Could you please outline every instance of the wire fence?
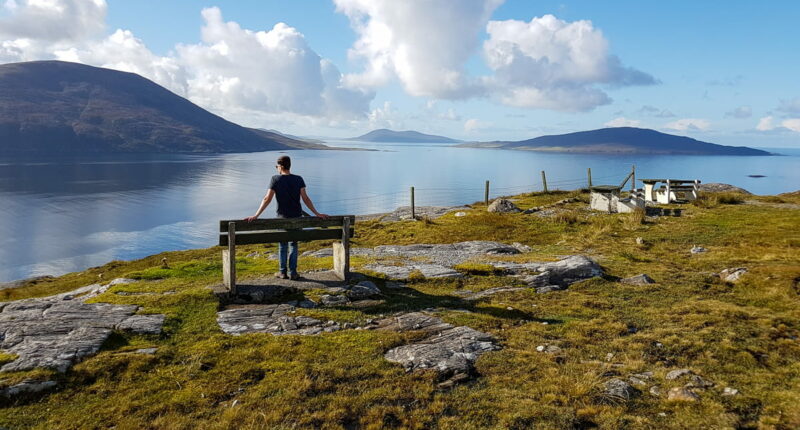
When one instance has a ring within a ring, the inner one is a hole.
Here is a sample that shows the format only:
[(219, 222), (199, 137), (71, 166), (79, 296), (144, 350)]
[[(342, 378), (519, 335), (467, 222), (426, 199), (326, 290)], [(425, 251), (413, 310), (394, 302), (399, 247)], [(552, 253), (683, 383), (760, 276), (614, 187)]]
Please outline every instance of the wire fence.
[[(361, 195), (357, 197), (328, 200), (324, 200), (314, 203), (319, 208), (324, 208), (332, 213), (343, 213), (363, 215), (390, 212), (400, 207), (445, 206), (454, 206), (494, 200), (499, 197), (534, 192), (582, 189), (589, 186), (589, 176), (579, 178), (558, 178), (554, 180), (548, 179), (534, 183), (505, 186), (492, 186), (491, 181), (475, 186), (457, 187), (410, 187), (404, 190), (398, 190), (390, 192)], [(595, 184), (606, 182), (617, 183), (623, 175), (618, 174), (591, 176), (591, 180)]]

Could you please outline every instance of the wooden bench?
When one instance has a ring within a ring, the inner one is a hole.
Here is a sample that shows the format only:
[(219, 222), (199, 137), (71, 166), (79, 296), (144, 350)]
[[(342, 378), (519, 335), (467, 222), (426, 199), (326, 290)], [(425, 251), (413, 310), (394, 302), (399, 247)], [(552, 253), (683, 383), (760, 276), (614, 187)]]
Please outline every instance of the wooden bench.
[(349, 276), (349, 240), (354, 234), (355, 215), (347, 215), (343, 216), (332, 216), (327, 219), (314, 217), (259, 219), (249, 222), (242, 220), (220, 220), (219, 245), (228, 247), (222, 253), (224, 283), (231, 295), (236, 295), (236, 269), (235, 265), (236, 251), (236, 245), (335, 239), (342, 241), (333, 243), (333, 252), (334, 272), (341, 279), (346, 281)]
[[(698, 195), (700, 180), (665, 179), (640, 179), (644, 184), (644, 192), (645, 200), (666, 204), (680, 200), (692, 200), (697, 199)], [(658, 184), (663, 182), (665, 184), (658, 188)]]

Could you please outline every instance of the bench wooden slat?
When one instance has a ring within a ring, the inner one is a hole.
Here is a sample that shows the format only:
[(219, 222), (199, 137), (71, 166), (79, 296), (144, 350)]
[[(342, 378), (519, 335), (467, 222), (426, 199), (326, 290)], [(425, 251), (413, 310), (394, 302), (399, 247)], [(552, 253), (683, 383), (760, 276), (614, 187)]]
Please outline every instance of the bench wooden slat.
[[(247, 233), (237, 233), (235, 236), (236, 245), (267, 243), (283, 242), (290, 241), (305, 241), (335, 239), (342, 239), (342, 229), (328, 228), (330, 229), (317, 229), (286, 231), (267, 231)], [(228, 246), (228, 237), (227, 232), (219, 235), (219, 246)], [(354, 233), (352, 226), (349, 230), (349, 237), (353, 237)]]
[[(228, 222), (235, 222), (236, 232), (272, 230), (283, 229), (294, 229), (316, 227), (342, 227), (345, 216), (332, 216), (327, 219), (323, 219), (315, 217), (287, 218), (281, 218), (259, 219), (249, 222), (242, 220), (224, 220), (220, 221), (220, 233), (228, 232)], [(355, 216), (349, 216), (351, 225), (355, 224)]]

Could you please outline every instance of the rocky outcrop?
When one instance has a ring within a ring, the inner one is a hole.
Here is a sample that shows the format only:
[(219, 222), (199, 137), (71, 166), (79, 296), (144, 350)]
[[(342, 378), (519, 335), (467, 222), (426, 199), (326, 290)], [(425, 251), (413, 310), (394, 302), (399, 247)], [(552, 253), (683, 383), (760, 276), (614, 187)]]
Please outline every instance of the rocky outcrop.
[(646, 274), (642, 274), (635, 276), (621, 279), (620, 282), (625, 284), (636, 285), (647, 285), (657, 283), (653, 279)]
[(748, 269), (743, 267), (736, 268), (729, 268), (722, 270), (719, 274), (720, 279), (726, 282), (734, 283), (738, 281), (744, 274), (748, 272)]
[(604, 384), (605, 390), (605, 395), (612, 400), (628, 401), (640, 395), (641, 391), (635, 388), (625, 381), (616, 378), (605, 382)]
[(229, 334), (238, 335), (249, 333), (267, 333), (275, 335), (313, 335), (325, 332), (337, 331), (341, 329), (340, 325), (332, 321), (324, 322), (314, 318), (298, 315), (294, 315), (296, 307), (285, 304), (269, 304), (267, 305), (251, 305), (247, 307), (236, 308), (222, 311), (217, 313), (217, 321), (222, 331)]
[(125, 282), (120, 280), (106, 285), (91, 285), (70, 292), (48, 297), (22, 300), (0, 304), (0, 349), (17, 356), (16, 360), (1, 366), (0, 371), (20, 371), (43, 367), (63, 372), (78, 361), (97, 352), (113, 330), (125, 330), (143, 334), (159, 334), (164, 321), (164, 315), (135, 315), (139, 308), (135, 305), (118, 305), (103, 303), (84, 303), (89, 299), (107, 290), (109, 286)]
[(540, 264), (536, 266), (536, 271), (541, 273), (523, 279), (529, 284), (528, 285), (537, 289), (537, 292), (546, 292), (565, 289), (573, 283), (594, 277), (603, 275), (603, 269), (595, 262), (586, 256), (578, 255), (574, 255), (556, 262)]
[(511, 200), (500, 198), (502, 199), (497, 199), (490, 204), (487, 209), (488, 212), (501, 213), (516, 213), (521, 212), (521, 209), (516, 206)]
[(400, 364), (408, 371), (431, 369), (437, 371), (441, 380), (445, 380), (445, 385), (464, 380), (474, 374), (474, 363), (480, 355), (500, 348), (492, 336), (465, 326), (454, 327), (438, 318), (421, 312), (416, 312), (390, 318), (379, 322), (380, 330), (407, 331), (416, 330), (426, 332), (429, 336), (417, 342), (390, 349), (383, 355), (387, 360)]
[(732, 192), (746, 194), (751, 194), (750, 192), (742, 188), (733, 185), (721, 183), (706, 183), (702, 184), (698, 187), (699, 191), (706, 192)]

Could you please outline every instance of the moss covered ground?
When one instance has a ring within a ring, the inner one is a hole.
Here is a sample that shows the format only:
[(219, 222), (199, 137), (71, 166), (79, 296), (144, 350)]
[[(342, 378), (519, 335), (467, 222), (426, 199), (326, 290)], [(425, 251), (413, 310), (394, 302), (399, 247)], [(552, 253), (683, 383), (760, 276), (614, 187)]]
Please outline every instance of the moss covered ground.
[[(27, 378), (50, 378), (60, 382), (57, 391), (4, 403), (0, 409), (0, 428), (224, 429), (235, 428), (771, 428), (800, 429), (800, 194), (764, 197), (730, 195), (707, 196), (695, 204), (682, 206), (682, 216), (650, 218), (635, 214), (599, 214), (586, 211), (587, 194), (575, 193), (582, 201), (566, 205), (551, 216), (488, 213), (479, 203), (463, 217), (448, 215), (435, 220), (383, 223), (376, 221), (357, 223), (355, 246), (491, 240), (528, 245), (533, 251), (510, 259), (540, 261), (580, 253), (598, 260), (608, 275), (572, 285), (568, 290), (542, 294), (528, 290), (499, 294), (475, 303), (463, 301), (456, 291), (522, 284), (479, 261), (457, 267), (469, 275), (461, 280), (414, 279), (405, 290), (385, 290), (386, 302), (373, 307), (305, 310), (310, 316), (354, 323), (397, 311), (436, 308), (446, 321), (490, 332), (501, 342), (502, 350), (485, 354), (476, 363), (478, 378), (450, 389), (438, 389), (434, 373), (409, 373), (382, 358), (384, 351), (413, 339), (416, 334), (349, 330), (315, 336), (225, 335), (214, 321), (220, 303), (208, 287), (221, 281), (219, 248), (164, 253), (136, 261), (116, 261), (91, 269), (0, 292), (0, 301), (46, 296), (115, 277), (134, 277), (139, 282), (115, 286), (94, 301), (139, 304), (144, 312), (167, 314), (164, 333), (158, 337), (115, 333), (99, 353), (60, 375), (46, 370), (0, 374), (0, 385), (8, 386)], [(651, 370), (663, 393), (686, 382), (665, 380), (667, 371), (686, 367), (717, 385), (698, 391), (700, 402), (673, 402), (646, 392), (629, 402), (615, 401), (602, 393), (605, 380)], [(239, 278), (270, 276), (276, 269), (276, 262), (260, 257), (238, 259)], [(539, 206), (566, 198), (565, 193), (515, 195), (519, 207)], [(735, 284), (723, 282), (713, 274), (729, 267), (746, 267), (750, 270)], [(658, 283), (644, 286), (621, 284), (617, 279), (641, 273), (649, 274)], [(331, 258), (301, 258), (301, 271), (329, 267)], [(547, 344), (562, 348), (560, 355), (538, 352), (535, 347)], [(134, 349), (157, 346), (156, 355), (133, 354)], [(329, 246), (329, 241), (303, 244), (303, 251)], [(273, 248), (247, 245), (241, 255)], [(722, 396), (724, 386), (738, 389), (738, 396)], [(692, 255), (689, 250), (696, 243), (709, 251)], [(0, 364), (15, 358), (0, 353)], [(356, 270), (367, 260), (353, 258)], [(165, 256), (170, 268), (160, 267)]]

